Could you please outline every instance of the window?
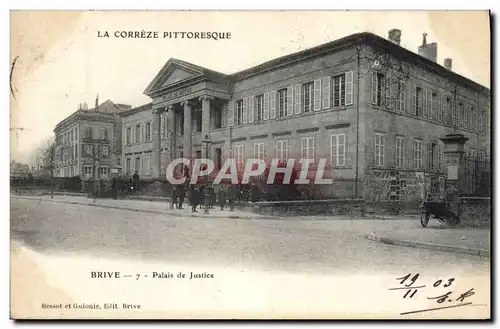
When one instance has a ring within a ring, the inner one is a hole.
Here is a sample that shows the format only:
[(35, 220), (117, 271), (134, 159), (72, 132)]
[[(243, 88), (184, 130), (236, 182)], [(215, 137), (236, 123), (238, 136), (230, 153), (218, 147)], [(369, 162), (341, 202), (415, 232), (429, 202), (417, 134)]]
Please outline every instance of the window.
[(286, 140), (280, 140), (276, 141), (276, 158), (280, 160), (287, 161), (288, 159), (288, 141)]
[(104, 157), (108, 157), (109, 155), (109, 147), (107, 145), (103, 145), (102, 147), (101, 145), (101, 156)]
[(264, 159), (265, 153), (264, 143), (254, 143), (254, 158), (259, 159)]
[(437, 163), (437, 143), (433, 142), (432, 142), (428, 144), (428, 155), (427, 159), (428, 163), (428, 168), (429, 170), (433, 170), (436, 167)]
[(304, 137), (302, 138), (301, 139), (301, 158), (306, 159), (314, 159), (315, 157), (315, 137)]
[(138, 172), (138, 173), (140, 172), (140, 168), (141, 158), (139, 157), (138, 156), (135, 160), (135, 166), (134, 170)]
[(202, 152), (201, 150), (197, 150), (195, 153), (195, 158), (197, 159), (201, 159), (202, 157)]
[(77, 159), (76, 158), (78, 157), (78, 146), (79, 145), (75, 144), (73, 146), (73, 158)]
[(83, 153), (84, 157), (93, 157), (92, 146), (93, 145), (85, 144), (83, 146)]
[(264, 95), (257, 95), (255, 98), (256, 105), (257, 111), (257, 122), (261, 122), (263, 119), (263, 109), (264, 99)]
[(458, 102), (457, 109), (457, 111), (456, 116), (457, 116), (456, 120), (456, 124), (458, 127), (462, 127), (463, 125), (464, 109), (464, 105), (462, 102)]
[(404, 168), (405, 152), (405, 148), (404, 137), (400, 136), (396, 136), (396, 159), (395, 159), (397, 169), (398, 168)]
[(127, 145), (130, 145), (131, 143), (131, 129), (129, 126), (127, 129), (126, 135), (126, 139)]
[(237, 125), (241, 125), (243, 122), (243, 100), (240, 100), (236, 102), (237, 118)]
[(469, 156), (473, 158), (475, 157), (475, 152), (476, 154), (475, 149), (470, 149), (469, 152)]
[(141, 130), (141, 126), (140, 125), (136, 125), (135, 134), (135, 143), (140, 143)]
[(330, 141), (331, 161), (331, 165), (334, 166), (345, 166), (345, 134), (335, 134), (330, 136)]
[(334, 76), (333, 79), (333, 105), (334, 107), (338, 107), (345, 106), (345, 74), (341, 74), (343, 75)]
[(430, 118), (434, 120), (438, 119), (437, 118), (438, 104), (438, 97), (437, 93), (432, 92), (430, 97), (430, 109), (431, 113)]
[(304, 113), (307, 113), (313, 111), (314, 103), (314, 82), (310, 82), (303, 85), (302, 93), (303, 101), (303, 105)]
[(464, 128), (469, 128), (469, 107), (468, 105), (464, 107), (464, 121), (463, 119), (464, 124)]
[[(443, 122), (447, 124), (450, 124), (449, 120), (448, 115), (453, 113), (452, 110), (452, 99), (447, 97), (445, 101), (445, 106), (443, 110)], [(452, 120), (454, 121), (454, 116)], [(454, 125), (454, 122), (453, 123)]]
[(73, 141), (74, 141), (75, 137), (75, 134), (73, 128), (71, 131), (70, 137), (71, 135), (70, 140)]
[(152, 123), (148, 122), (145, 127), (146, 129), (146, 133), (145, 131), (146, 137), (146, 141), (151, 141), (151, 124)]
[(470, 129), (474, 131), (478, 130), (477, 129), (476, 127), (477, 121), (477, 116), (476, 118), (477, 113), (475, 108), (473, 107), (475, 106), (471, 106), (470, 109)]
[(384, 96), (385, 88), (385, 77), (383, 74), (376, 72), (375, 71), (372, 75), (372, 102), (374, 105), (381, 106), (382, 104), (382, 96)]
[(385, 135), (381, 133), (375, 133), (375, 166), (383, 167), (384, 165), (385, 145)]
[(99, 176), (107, 176), (109, 173), (109, 168), (107, 167), (99, 167)]
[(131, 158), (127, 158), (126, 161), (126, 167), (125, 169), (126, 173), (130, 173), (128, 174), (132, 173), (131, 162)]
[(396, 92), (394, 96), (395, 101), (395, 105), (394, 107), (396, 111), (405, 112), (406, 110), (405, 104), (406, 102), (406, 95), (405, 82), (404, 80), (400, 80), (395, 86)]
[(141, 159), (143, 160), (142, 167), (142, 174), (145, 175), (150, 175), (150, 156), (145, 156)]
[(237, 168), (239, 168), (243, 167), (244, 163), (242, 162), (244, 161), (243, 156), (243, 145), (241, 144), (237, 144), (239, 145), (235, 145), (234, 148), (235, 161)]
[(485, 128), (485, 113), (483, 112), (481, 112), (479, 116), (479, 132), (482, 133), (484, 132)]
[(414, 169), (422, 169), (423, 156), (422, 151), (422, 140), (415, 139), (413, 144), (414, 156)]
[(283, 117), (286, 115), (287, 107), (287, 90), (286, 88), (278, 91), (278, 115), (279, 117)]
[[(347, 105), (352, 105), (352, 92), (353, 94), (352, 87), (353, 73), (354, 72), (351, 71), (338, 75), (337, 75), (332, 78), (333, 82), (333, 107), (341, 107)], [(377, 88), (375, 85), (373, 88)]]
[(84, 165), (84, 174), (87, 175), (92, 175), (92, 166), (90, 165)]
[(422, 114), (423, 96), (423, 89), (417, 86), (413, 86), (412, 103), (412, 114), (416, 116), (421, 116)]
[(104, 128), (100, 128), (100, 139), (105, 139), (106, 131), (106, 129)]
[(93, 137), (92, 128), (93, 127), (86, 127), (85, 132), (85, 134), (87, 138), (91, 138)]

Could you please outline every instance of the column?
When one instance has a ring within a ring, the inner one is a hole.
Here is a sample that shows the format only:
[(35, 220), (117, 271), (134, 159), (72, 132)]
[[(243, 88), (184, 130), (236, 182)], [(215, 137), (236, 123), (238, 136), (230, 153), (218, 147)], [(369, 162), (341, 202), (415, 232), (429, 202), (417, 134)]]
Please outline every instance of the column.
[(460, 134), (450, 134), (440, 139), (445, 144), (444, 148), (445, 172), (446, 183), (445, 190), (447, 200), (450, 204), (450, 208), (455, 214), (460, 215), (460, 200), (459, 196), (462, 192), (465, 182), (465, 176), (464, 145), (469, 139)]
[(167, 161), (167, 166), (176, 156), (176, 131), (175, 112), (173, 106), (169, 106), (167, 109), (166, 122), (166, 129), (165, 134), (166, 140), (165, 149)]
[(192, 112), (191, 114), (192, 109), (190, 104), (189, 101), (183, 101), (182, 104), (184, 108), (184, 144), (183, 149), (184, 157), (190, 159), (192, 158), (192, 139), (191, 120), (192, 122), (191, 116)]
[[(207, 134), (209, 138), (210, 136), (210, 132), (211, 114), (210, 101), (214, 98), (210, 96), (201, 96), (200, 99), (202, 103), (202, 138), (203, 140)], [(207, 155), (206, 144), (202, 143), (202, 156), (204, 157)], [(208, 154), (209, 158), (212, 154)]]
[(161, 114), (162, 110), (156, 110), (158, 111), (153, 110), (154, 112), (154, 116), (152, 128), (153, 130), (153, 147), (151, 159), (152, 163), (152, 176), (156, 178), (160, 177), (161, 169)]

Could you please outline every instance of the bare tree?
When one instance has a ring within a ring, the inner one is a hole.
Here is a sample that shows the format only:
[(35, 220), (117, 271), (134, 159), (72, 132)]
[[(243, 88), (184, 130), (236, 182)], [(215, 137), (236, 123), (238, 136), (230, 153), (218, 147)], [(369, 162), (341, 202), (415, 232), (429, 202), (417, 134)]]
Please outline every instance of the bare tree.
[(50, 137), (52, 138), (47, 139), (43, 146), (39, 149), (43, 157), (42, 172), (48, 172), (50, 176), (51, 182), (51, 197), (53, 200), (54, 190), (54, 174), (55, 152), (55, 141), (54, 137)]

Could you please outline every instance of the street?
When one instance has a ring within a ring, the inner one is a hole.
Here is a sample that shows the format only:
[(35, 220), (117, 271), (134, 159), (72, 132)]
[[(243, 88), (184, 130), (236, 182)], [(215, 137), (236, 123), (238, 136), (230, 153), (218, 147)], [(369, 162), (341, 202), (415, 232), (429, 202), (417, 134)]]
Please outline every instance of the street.
[[(351, 287), (356, 295), (373, 280), (385, 285), (392, 281), (397, 286), (396, 279), (410, 273), (419, 273), (423, 277), (462, 276), (466, 280), (482, 278), (482, 284), (489, 284), (489, 259), (475, 256), (387, 245), (367, 240), (364, 236), (374, 230), (381, 231), (404, 227), (414, 227), (419, 225), (418, 221), (398, 220), (298, 220), (185, 218), (78, 205), (11, 199), (11, 237), (39, 257), (41, 266), (53, 272), (53, 281), (62, 283), (64, 270), (81, 273), (72, 275), (89, 281), (90, 271), (121, 271), (132, 270), (146, 272), (168, 269), (215, 273), (216, 277), (230, 277), (238, 282), (237, 287), (255, 290), (257, 286), (266, 286), (266, 293), (279, 288), (277, 295), (283, 297), (283, 289), (293, 295), (292, 276), (311, 279), (306, 285), (314, 283), (316, 288), (300, 293), (304, 299), (308, 293), (313, 303), (317, 301), (320, 293), (328, 290), (321, 282), (320, 278), (350, 279), (341, 284), (344, 288)], [(344, 296), (335, 310), (342, 306), (350, 312), (347, 305), (360, 305), (358, 300), (347, 301)], [(202, 308), (191, 300), (185, 304), (176, 299), (177, 306)], [(65, 264), (63, 272), (54, 269), (58, 259)], [(153, 285), (147, 289), (143, 287), (138, 294), (161, 288)], [(245, 275), (243, 286), (235, 275)], [(273, 281), (266, 281), (265, 275), (274, 276)], [(332, 312), (322, 304), (321, 312)], [(110, 287), (100, 286), (100, 294)], [(217, 282), (227, 288), (226, 280)], [(387, 294), (387, 286), (372, 289), (382, 289)], [(76, 288), (66, 285), (65, 291)], [(238, 295), (233, 291), (231, 295), (234, 300)], [(110, 296), (116, 296), (116, 292), (109, 292)], [(310, 312), (318, 311), (311, 306)], [(286, 287), (282, 286), (288, 280)]]

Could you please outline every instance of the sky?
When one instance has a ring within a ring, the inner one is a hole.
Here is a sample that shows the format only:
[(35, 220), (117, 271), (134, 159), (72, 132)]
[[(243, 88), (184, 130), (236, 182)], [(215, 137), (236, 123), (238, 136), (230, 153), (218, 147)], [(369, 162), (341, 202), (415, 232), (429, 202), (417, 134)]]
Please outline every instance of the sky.
[[(98, 93), (100, 103), (110, 98), (113, 102), (139, 106), (151, 100), (142, 93), (169, 58), (174, 57), (221, 72), (230, 74), (262, 63), (271, 59), (299, 51), (355, 33), (368, 31), (386, 38), (388, 30), (395, 28), (402, 30), (402, 46), (416, 53), (422, 39), (422, 33), (427, 33), (427, 42), (438, 42), (438, 63), (442, 64), (446, 57), (453, 58), (453, 71), (490, 88), (490, 32), (488, 12), (426, 11), (239, 11), (228, 12), (216, 11), (152, 11), (30, 12), (11, 13), (11, 63), (17, 57), (12, 76), (12, 87), (15, 97), (11, 99), (11, 159), (25, 163), (33, 164), (35, 151), (52, 135), (55, 125), (74, 112), (79, 103), (86, 102), (93, 108)], [(161, 36), (164, 31), (206, 31), (231, 32), (231, 40), (145, 39), (113, 38), (114, 31), (143, 31), (158, 31)], [(108, 31), (110, 38), (97, 38), (98, 32)], [(21, 132), (12, 128), (25, 128)]]

